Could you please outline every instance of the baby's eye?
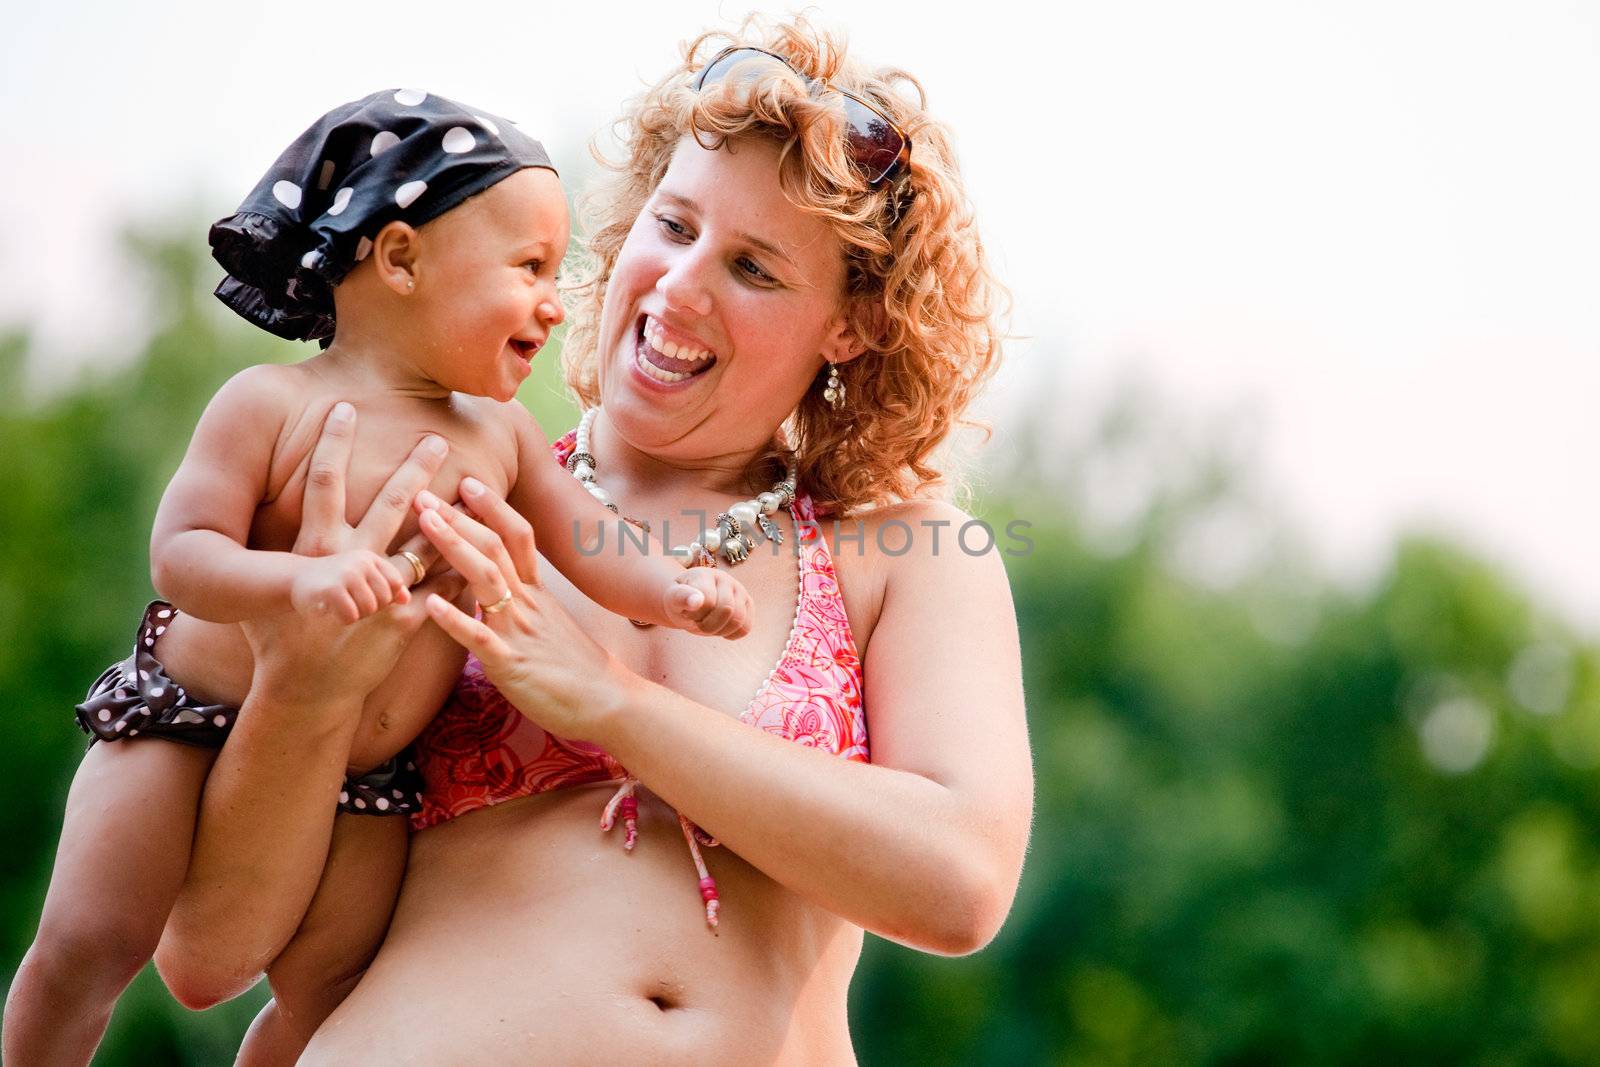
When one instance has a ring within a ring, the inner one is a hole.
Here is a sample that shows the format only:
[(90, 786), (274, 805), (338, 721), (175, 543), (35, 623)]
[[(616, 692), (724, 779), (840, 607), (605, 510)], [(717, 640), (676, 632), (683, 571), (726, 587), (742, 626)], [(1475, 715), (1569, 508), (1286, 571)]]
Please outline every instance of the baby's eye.
[(524, 266), (530, 268), (532, 272), (536, 274), (542, 271), (544, 264), (542, 260), (529, 260)]

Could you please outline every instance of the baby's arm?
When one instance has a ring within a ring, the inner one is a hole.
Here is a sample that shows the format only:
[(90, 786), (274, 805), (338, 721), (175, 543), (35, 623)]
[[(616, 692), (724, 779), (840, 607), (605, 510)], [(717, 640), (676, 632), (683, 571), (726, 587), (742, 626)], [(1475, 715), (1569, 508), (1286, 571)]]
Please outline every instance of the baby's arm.
[(404, 583), (391, 564), (370, 551), (314, 557), (245, 548), (256, 509), (265, 496), (273, 450), (298, 393), (285, 368), (262, 364), (239, 373), (219, 390), (202, 415), (185, 456), (164, 494), (155, 519), (151, 547), (152, 580), (158, 592), (184, 611), (212, 622), (233, 622), (298, 609), (305, 611), (327, 610), (349, 621), (405, 596)]
[[(652, 537), (642, 553), (632, 541), (625, 552), (611, 546), (621, 544), (608, 536), (605, 550), (586, 554), (579, 549), (579, 536), (586, 540), (603, 524), (619, 535), (620, 518), (594, 499), (572, 475), (550, 460), (550, 446), (537, 422), (518, 403), (510, 403), (518, 434), (518, 472), (506, 500), (532, 524), (538, 550), (588, 597), (606, 609), (629, 618), (711, 635), (742, 637), (749, 631), (750, 599), (742, 584), (724, 572), (700, 567), (685, 570), (680, 560), (666, 554)], [(644, 537), (640, 531), (629, 527), (628, 537)]]

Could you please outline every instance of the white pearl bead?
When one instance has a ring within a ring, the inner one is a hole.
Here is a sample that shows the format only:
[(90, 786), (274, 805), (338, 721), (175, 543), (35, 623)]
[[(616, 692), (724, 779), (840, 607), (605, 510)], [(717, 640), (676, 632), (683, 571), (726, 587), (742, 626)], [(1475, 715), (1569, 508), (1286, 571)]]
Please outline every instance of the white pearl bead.
[(734, 505), (729, 508), (728, 514), (739, 521), (744, 526), (752, 526), (756, 523), (757, 509), (754, 503), (746, 501)]
[(721, 530), (713, 528), (704, 531), (697, 540), (709, 551), (714, 553), (719, 549), (722, 542)]
[(611, 498), (605, 489), (596, 483), (587, 481), (584, 485), (592, 497), (602, 504), (610, 504)]
[(780, 503), (779, 497), (775, 494), (771, 492), (762, 492), (758, 498), (758, 505), (762, 513), (769, 515), (777, 511)]
[(672, 554), (678, 558), (678, 560), (683, 567), (688, 568), (692, 566), (694, 561), (694, 554), (690, 545), (679, 545), (672, 548)]
[(595, 476), (595, 470), (587, 461), (579, 461), (574, 467), (573, 474), (581, 480), (587, 481), (591, 479)]

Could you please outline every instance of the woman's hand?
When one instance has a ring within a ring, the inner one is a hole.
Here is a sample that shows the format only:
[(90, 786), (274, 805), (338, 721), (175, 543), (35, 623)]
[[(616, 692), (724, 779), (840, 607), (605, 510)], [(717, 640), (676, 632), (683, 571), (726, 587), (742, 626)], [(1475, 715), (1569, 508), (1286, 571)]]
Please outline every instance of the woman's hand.
[[(438, 497), (425, 491), (417, 495), (420, 527), (447, 563), (459, 573), (483, 609), (482, 620), (475, 619), (440, 594), (424, 598), (429, 617), (482, 662), (487, 679), (518, 709), (553, 735), (576, 740), (592, 740), (606, 715), (623, 704), (630, 674), (583, 631), (538, 578), (538, 556), (531, 525), (502, 499), (474, 480), (465, 479), (461, 491), (471, 516), (445, 506)], [(684, 614), (702, 605), (704, 594), (688, 585), (676, 585), (674, 607)]]
[[(275, 703), (332, 705), (366, 696), (390, 673), (407, 642), (427, 616), (420, 600), (403, 587), (393, 594), (390, 608), (361, 603), (361, 621), (346, 623), (350, 615), (336, 609), (302, 614), (296, 612), (246, 621), (242, 626), (255, 658), (254, 688)], [(331, 410), (312, 456), (302, 507), (302, 525), (294, 550), (297, 554), (318, 557), (358, 557), (374, 562), (373, 570), (411, 577), (414, 568), (403, 552), (415, 554), (425, 570), (437, 556), (427, 539), (419, 537), (399, 554), (383, 558), (405, 519), (414, 497), (427, 486), (442, 464), (449, 447), (442, 437), (426, 436), (389, 479), (357, 526), (351, 526), (345, 519), (345, 480), (354, 439), (356, 413), (349, 403), (339, 403)], [(460, 593), (460, 579), (450, 575), (426, 579), (417, 592), (452, 597)]]

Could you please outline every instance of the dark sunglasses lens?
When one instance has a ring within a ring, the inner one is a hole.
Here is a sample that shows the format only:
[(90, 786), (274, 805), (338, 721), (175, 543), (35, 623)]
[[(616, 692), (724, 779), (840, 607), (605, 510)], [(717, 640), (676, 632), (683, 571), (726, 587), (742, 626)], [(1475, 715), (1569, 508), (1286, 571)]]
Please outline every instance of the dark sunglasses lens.
[(740, 75), (740, 81), (752, 80), (762, 64), (774, 64), (787, 67), (782, 60), (765, 52), (751, 48), (734, 48), (716, 57), (700, 72), (694, 83), (694, 89), (698, 92), (707, 86), (725, 81), (739, 67), (748, 67), (748, 72)]
[[(862, 171), (869, 185), (875, 186), (894, 173), (907, 147), (907, 139), (884, 115), (863, 101), (847, 93), (840, 92), (849, 128), (847, 137), (853, 161)], [(763, 66), (776, 65), (800, 75), (782, 58), (756, 48), (740, 47), (731, 49), (717, 56), (700, 71), (692, 84), (697, 92), (735, 76), (741, 81), (756, 78)], [(816, 86), (808, 79), (803, 79), (809, 85)]]
[(870, 184), (877, 185), (895, 169), (905, 146), (905, 138), (883, 115), (852, 96), (841, 94), (844, 100), (846, 117), (850, 128), (848, 139), (853, 157)]

